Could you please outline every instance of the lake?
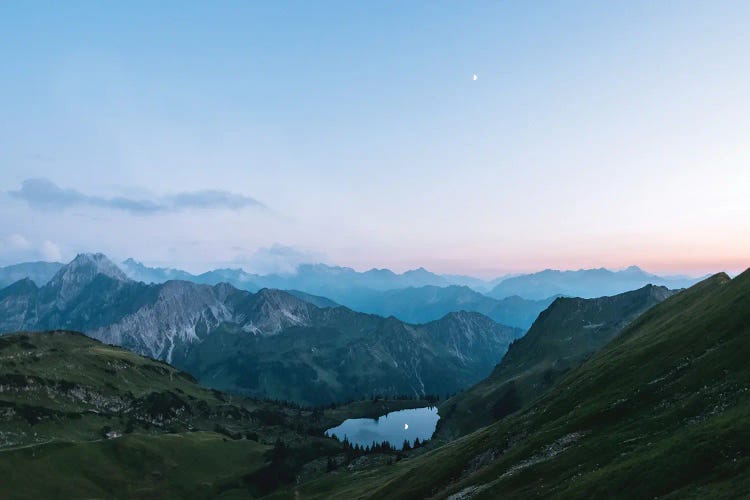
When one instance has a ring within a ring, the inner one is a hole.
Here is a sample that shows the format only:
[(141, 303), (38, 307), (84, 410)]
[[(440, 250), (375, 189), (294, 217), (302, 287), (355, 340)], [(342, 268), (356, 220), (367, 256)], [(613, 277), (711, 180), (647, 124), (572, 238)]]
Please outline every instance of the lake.
[(435, 430), (439, 417), (437, 407), (424, 407), (426, 408), (411, 409), (395, 411), (374, 419), (367, 418), (353, 419), (348, 419), (338, 426), (325, 431), (325, 435), (329, 437), (335, 436), (342, 441), (346, 437), (352, 445), (369, 446), (374, 442), (379, 443), (387, 441), (393, 446), (400, 449), (406, 439), (412, 446), (418, 437), (421, 442), (430, 439)]

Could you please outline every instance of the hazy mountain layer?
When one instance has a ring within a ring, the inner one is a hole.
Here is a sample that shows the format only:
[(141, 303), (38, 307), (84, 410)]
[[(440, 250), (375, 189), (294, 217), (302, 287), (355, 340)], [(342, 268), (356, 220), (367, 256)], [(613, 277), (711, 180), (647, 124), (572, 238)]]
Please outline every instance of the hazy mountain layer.
[(679, 289), (691, 286), (700, 279), (685, 277), (663, 277), (648, 273), (635, 266), (632, 266), (622, 271), (612, 271), (602, 268), (571, 271), (546, 270), (536, 273), (516, 276), (505, 279), (492, 289), (487, 295), (500, 299), (512, 296), (519, 296), (527, 299), (538, 300), (557, 295), (587, 298), (592, 298), (613, 295), (640, 288), (648, 284), (663, 286), (672, 289)]
[(241, 269), (218, 269), (197, 275), (191, 274), (181, 270), (168, 268), (152, 268), (128, 258), (122, 265), (124, 270), (132, 279), (152, 283), (160, 283), (173, 279), (185, 280), (210, 285), (226, 282), (245, 290), (256, 291), (262, 288), (293, 289), (319, 295), (329, 296), (329, 292), (360, 288), (376, 290), (380, 290), (431, 285), (438, 286), (446, 286), (459, 277), (453, 276), (450, 280), (421, 268), (398, 274), (386, 269), (373, 269), (360, 273), (350, 268), (320, 264), (301, 264), (293, 274), (271, 274), (263, 275), (248, 273)]
[(44, 286), (64, 264), (55, 262), (27, 262), (8, 266), (0, 268), (0, 288), (3, 288), (22, 279), (27, 278), (34, 282), (38, 286)]
[(450, 286), (446, 287), (424, 286), (425, 287), (399, 289), (384, 291), (362, 290), (353, 291), (341, 300), (342, 304), (355, 310), (385, 316), (394, 316), (403, 321), (415, 323), (421, 323), (437, 319), (450, 312), (463, 311), (479, 312), (499, 323), (524, 329), (529, 328), (538, 315), (552, 303), (554, 297), (536, 301), (529, 300), (518, 297), (510, 297), (500, 300), (492, 298), (477, 292), (466, 286)]

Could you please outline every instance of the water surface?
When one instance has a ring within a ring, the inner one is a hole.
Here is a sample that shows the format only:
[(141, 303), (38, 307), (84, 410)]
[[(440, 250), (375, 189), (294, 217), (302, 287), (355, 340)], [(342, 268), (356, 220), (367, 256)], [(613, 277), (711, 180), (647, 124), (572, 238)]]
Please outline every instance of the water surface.
[(348, 419), (338, 426), (325, 431), (325, 435), (331, 437), (335, 436), (342, 441), (346, 438), (354, 445), (371, 446), (373, 442), (380, 443), (387, 440), (392, 446), (400, 449), (406, 439), (412, 446), (417, 438), (423, 441), (430, 439), (435, 430), (439, 417), (437, 407), (424, 407), (426, 408), (411, 409), (395, 411), (374, 419), (367, 418), (353, 419)]

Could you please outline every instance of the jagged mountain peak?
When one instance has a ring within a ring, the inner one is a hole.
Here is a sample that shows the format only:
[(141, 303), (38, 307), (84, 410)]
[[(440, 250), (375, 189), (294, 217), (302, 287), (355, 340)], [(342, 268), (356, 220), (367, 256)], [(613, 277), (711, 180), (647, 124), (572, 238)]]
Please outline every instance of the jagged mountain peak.
[(104, 276), (120, 282), (129, 282), (129, 278), (110, 260), (103, 253), (80, 253), (72, 261), (59, 270), (45, 287), (48, 290), (53, 290), (57, 296), (63, 303), (78, 295), (82, 290), (99, 276)]
[(318, 308), (286, 292), (280, 290), (264, 288), (252, 295), (252, 299), (243, 306), (239, 307), (238, 311), (245, 319), (242, 329), (247, 332), (259, 335), (274, 335), (289, 327), (310, 325), (310, 312)]
[(255, 295), (258, 299), (274, 303), (276, 305), (285, 304), (306, 305), (310, 305), (301, 299), (285, 291), (271, 288), (263, 288), (256, 293)]
[(121, 269), (102, 253), (80, 253), (67, 265), (62, 268), (58, 273), (77, 272), (86, 271), (90, 272), (93, 271), (97, 274), (102, 274), (114, 279), (125, 281), (128, 279)]

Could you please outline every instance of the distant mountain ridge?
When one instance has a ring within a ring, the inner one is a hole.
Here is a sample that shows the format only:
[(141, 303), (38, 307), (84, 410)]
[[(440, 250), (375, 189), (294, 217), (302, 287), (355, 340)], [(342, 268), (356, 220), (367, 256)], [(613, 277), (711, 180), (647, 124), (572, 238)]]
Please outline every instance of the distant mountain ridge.
[(422, 323), (440, 318), (449, 312), (462, 311), (478, 312), (487, 316), (499, 323), (524, 329), (528, 329), (539, 314), (551, 304), (555, 297), (538, 300), (530, 300), (515, 296), (498, 300), (482, 294), (466, 286), (451, 285), (443, 287), (433, 286), (414, 287), (382, 291), (362, 290), (352, 291), (342, 304), (355, 310), (385, 316), (394, 316), (403, 321), (414, 323)]
[[(322, 264), (304, 264), (299, 266), (296, 273), (260, 275), (248, 273), (241, 269), (218, 269), (196, 275), (177, 269), (146, 266), (132, 259), (126, 259), (120, 266), (124, 273), (133, 280), (158, 284), (173, 280), (179, 280), (208, 285), (227, 283), (239, 289), (256, 292), (264, 288), (282, 289), (322, 307), (342, 305), (358, 311), (386, 316), (394, 316), (403, 321), (414, 323), (433, 321), (451, 312), (466, 311), (479, 312), (502, 324), (527, 329), (541, 312), (558, 296), (567, 296), (589, 298), (614, 295), (652, 284), (677, 289), (691, 286), (697, 280), (685, 277), (663, 277), (648, 273), (635, 266), (619, 271), (596, 269), (573, 271), (546, 270), (542, 272), (487, 281), (460, 275), (438, 275), (421, 268), (397, 274), (387, 269), (373, 269), (360, 273), (352, 269)], [(37, 286), (43, 285), (38, 278), (42, 274), (35, 272)], [(21, 274), (18, 268), (13, 275), (20, 280)], [(35, 269), (34, 265), (28, 265), (26, 269)], [(492, 282), (497, 285), (489, 291)], [(488, 291), (484, 295), (477, 290)]]
[(264, 275), (249, 273), (239, 268), (229, 268), (217, 269), (196, 275), (177, 269), (155, 267), (148, 267), (130, 258), (122, 262), (123, 269), (132, 279), (149, 283), (159, 283), (173, 279), (178, 279), (212, 285), (221, 282), (227, 282), (237, 287), (251, 291), (256, 291), (262, 288), (293, 289), (303, 290), (308, 293), (320, 294), (324, 291), (339, 290), (353, 288), (363, 288), (379, 290), (430, 285), (437, 286), (448, 286), (450, 281), (423, 268), (411, 270), (398, 274), (388, 269), (373, 269), (363, 272), (358, 272), (351, 268), (321, 264), (300, 264), (294, 274), (270, 274)]
[(489, 296), (500, 299), (511, 296), (517, 296), (532, 300), (538, 300), (553, 296), (564, 296), (590, 298), (609, 296), (640, 288), (648, 284), (663, 286), (672, 289), (687, 288), (704, 278), (676, 277), (664, 277), (645, 272), (636, 266), (632, 266), (622, 271), (612, 271), (604, 268), (594, 269), (584, 269), (576, 271), (562, 271), (549, 269), (536, 273), (510, 277), (502, 281), (489, 292)]
[(212, 286), (173, 280), (159, 285), (133, 281), (102, 254), (82, 254), (60, 269), (42, 288), (26, 278), (0, 291), (0, 332), (63, 329), (80, 330), (93, 337), (172, 364), (187, 371), (209, 386), (265, 397), (294, 400), (306, 404), (318, 404), (377, 394), (421, 394), (453, 392), (484, 378), (522, 330), (500, 325), (478, 313), (455, 313), (425, 325), (411, 325), (398, 320), (355, 312), (344, 307), (319, 307), (283, 291), (265, 288), (254, 294), (223, 283)]
[[(264, 275), (249, 273), (239, 268), (221, 268), (198, 274), (193, 274), (180, 269), (161, 267), (149, 267), (129, 257), (118, 266), (132, 280), (158, 284), (171, 280), (181, 280), (210, 285), (226, 282), (238, 288), (255, 291), (265, 288), (297, 290), (334, 299), (325, 293), (354, 289), (366, 289), (382, 291), (429, 286), (439, 287), (460, 286), (500, 299), (515, 295), (532, 300), (540, 300), (556, 296), (578, 296), (586, 298), (616, 294), (651, 284), (666, 286), (673, 289), (688, 287), (702, 279), (683, 276), (661, 276), (644, 271), (635, 265), (620, 271), (614, 271), (603, 268), (572, 270), (565, 271), (549, 269), (534, 273), (502, 277), (487, 280), (469, 276), (450, 274), (435, 274), (421, 267), (399, 274), (387, 269), (376, 269), (360, 272), (350, 268), (323, 264), (300, 264), (295, 273)], [(63, 263), (45, 262), (27, 262), (0, 268), (0, 286), (6, 286), (25, 277), (32, 279), (38, 286), (43, 286), (62, 267)]]
[(39, 286), (46, 284), (64, 264), (57, 262), (33, 262), (21, 263), (4, 267), (0, 267), (0, 288), (3, 288), (24, 278), (28, 278)]

